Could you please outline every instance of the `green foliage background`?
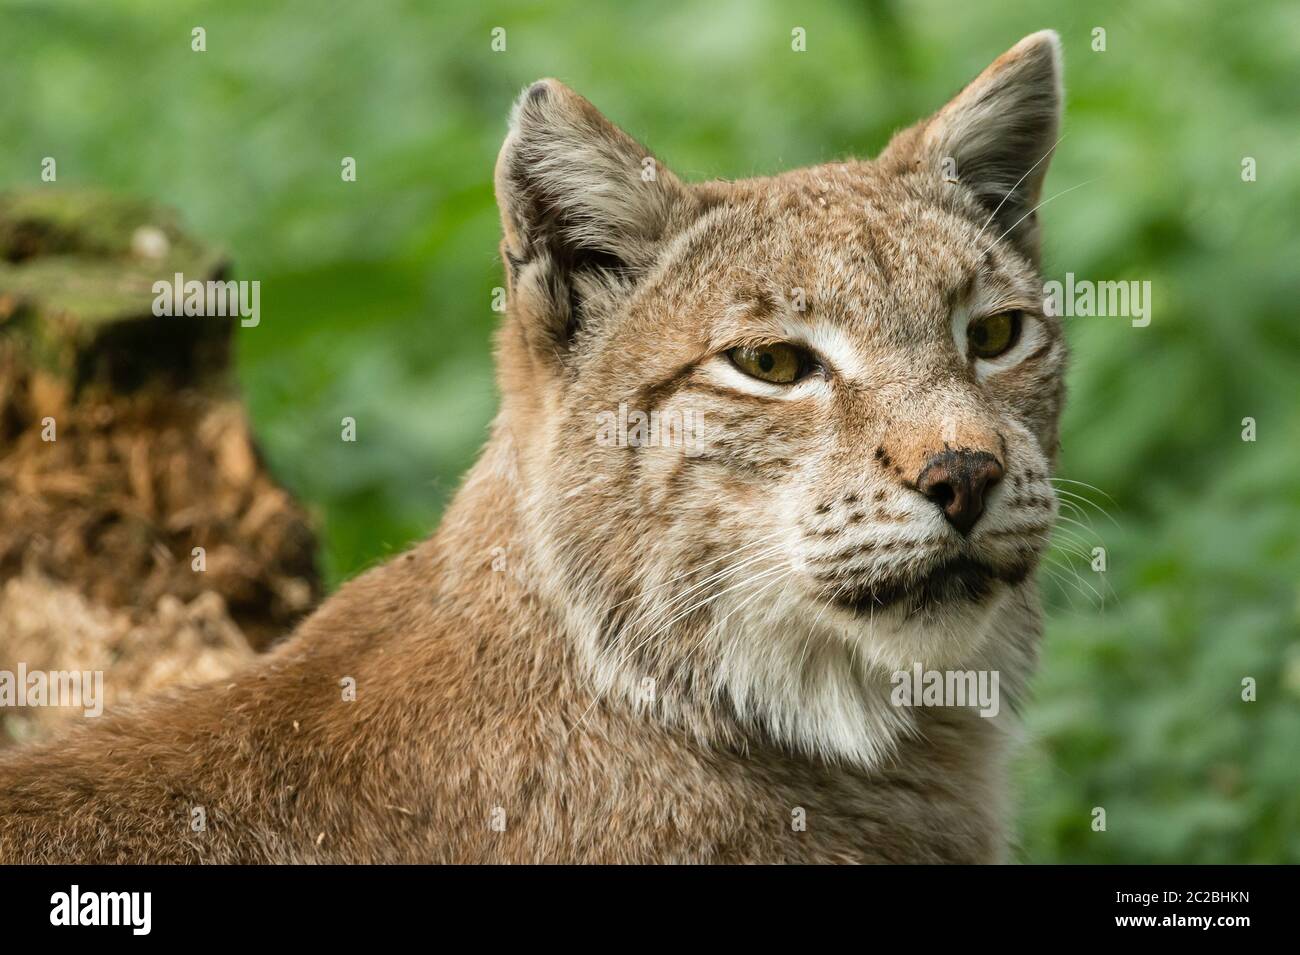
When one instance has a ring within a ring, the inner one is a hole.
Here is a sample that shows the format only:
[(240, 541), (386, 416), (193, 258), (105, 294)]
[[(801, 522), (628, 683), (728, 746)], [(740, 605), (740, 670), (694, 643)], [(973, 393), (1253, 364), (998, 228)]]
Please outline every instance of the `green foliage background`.
[[(686, 178), (742, 177), (879, 150), (893, 130), (932, 110), (1020, 36), (1050, 25), (1064, 36), (1069, 110), (1048, 193), (1092, 181), (1044, 208), (1047, 276), (1151, 281), (1154, 320), (1144, 329), (1120, 319), (1072, 319), (1074, 358), (1061, 473), (1091, 502), (1065, 528), (1045, 587), (1052, 612), (1019, 775), (1019, 858), (1031, 861), (1300, 861), (1300, 439), (1297, 209), (1300, 205), (1300, 6), (1286, 1), (1005, 3), (771, 2), (348, 2), (1, 0), (0, 23), (0, 187), (36, 184), (42, 156), (56, 156), (60, 182), (142, 194), (178, 206), (192, 230), (231, 249), (241, 277), (262, 281), (262, 325), (240, 332), (241, 377), (257, 430), (277, 475), (318, 510), (333, 584), (427, 534), (483, 438), (495, 401), (489, 350), (492, 287), (503, 284), (490, 176), (511, 99), (529, 80), (553, 74), (576, 87)], [(1099, 576), (1069, 550), (1099, 542), (1109, 549), (1109, 572)], [(338, 441), (341, 416), (358, 419), (359, 444)], [(357, 157), (359, 182), (340, 181), (340, 157)], [(191, 27), (207, 29), (207, 53), (190, 51)], [(507, 29), (507, 52), (490, 52), (490, 29)], [(792, 27), (807, 29), (807, 53), (791, 52)], [(1241, 181), (1242, 157), (1257, 159), (1258, 182)], [(1257, 680), (1259, 702), (1241, 702), (1241, 680)], [(1092, 807), (1107, 809), (1107, 832), (1091, 831)], [(1240, 439), (1245, 416), (1258, 420), (1258, 441)], [(1106, 28), (1106, 51), (1092, 50), (1092, 29)]]

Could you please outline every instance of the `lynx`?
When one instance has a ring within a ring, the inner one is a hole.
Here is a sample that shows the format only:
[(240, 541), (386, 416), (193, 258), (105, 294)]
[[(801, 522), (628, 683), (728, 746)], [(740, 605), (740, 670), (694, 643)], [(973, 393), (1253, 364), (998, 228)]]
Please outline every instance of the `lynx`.
[[(1059, 318), (1043, 313), (1036, 212), (1062, 109), (1059, 39), (1050, 30), (1022, 39), (930, 118), (896, 135), (876, 160), (838, 162), (756, 180), (686, 184), (579, 95), (552, 79), (529, 86), (515, 105), (495, 172), (509, 308), (495, 345), (502, 404), (486, 446), (433, 537), (346, 585), (276, 649), (221, 684), (188, 688), (104, 716), (51, 743), (14, 750), (0, 761), (0, 860), (7, 862), (990, 862), (1007, 858), (1005, 764), (1042, 629), (1033, 576), (1058, 508), (1052, 486), (1066, 349)], [(996, 673), (1001, 707), (897, 700), (895, 674)], [(602, 422), (625, 409), (698, 423), (692, 441), (598, 441)]]

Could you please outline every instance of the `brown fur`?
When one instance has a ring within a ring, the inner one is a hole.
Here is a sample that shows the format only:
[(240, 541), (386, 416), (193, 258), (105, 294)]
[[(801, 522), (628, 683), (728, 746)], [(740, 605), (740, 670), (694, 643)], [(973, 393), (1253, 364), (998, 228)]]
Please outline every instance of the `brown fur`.
[[(1005, 55), (933, 119), (899, 135), (878, 161), (841, 163), (743, 183), (683, 184), (578, 96), (552, 80), (531, 87), (519, 102), (497, 171), (511, 303), (497, 346), (503, 405), (488, 445), (432, 539), (345, 586), (273, 653), (223, 684), (194, 689), (101, 719), (60, 740), (0, 760), (0, 861), (686, 862), (991, 861), (1005, 852), (1003, 766), (1012, 720), (955, 707), (904, 710), (888, 705), (889, 671), (912, 665), (998, 670), (1013, 705), (1031, 669), (1039, 625), (1031, 574), (1056, 507), (1047, 477), (1055, 453), (1064, 347), (1058, 326), (1041, 313), (1033, 215), (1045, 162), (1016, 182), (1054, 143), (1059, 96), (1055, 37), (1037, 33)], [(952, 533), (914, 485), (924, 460), (951, 445), (996, 454), (1007, 474), (969, 540)], [(997, 572), (994, 592), (952, 605), (851, 614), (836, 599), (911, 587), (941, 559), (974, 556)], [(808, 333), (825, 347), (834, 371), (799, 391), (766, 393), (726, 364), (726, 348)], [(1035, 315), (1039, 348), (1015, 367), (979, 371), (954, 345), (952, 314), (976, 307)], [(598, 445), (595, 420), (621, 403), (649, 412), (700, 412), (706, 425), (698, 447)], [(943, 181), (943, 157), (955, 157), (961, 182)], [(356, 680), (356, 701), (342, 699), (345, 679)], [(190, 827), (201, 806), (207, 827)]]

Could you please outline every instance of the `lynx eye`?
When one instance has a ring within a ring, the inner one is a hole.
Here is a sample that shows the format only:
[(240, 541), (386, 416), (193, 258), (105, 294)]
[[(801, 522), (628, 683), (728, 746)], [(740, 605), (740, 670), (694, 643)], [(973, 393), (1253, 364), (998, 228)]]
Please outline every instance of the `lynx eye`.
[(730, 350), (727, 355), (737, 367), (752, 377), (775, 384), (789, 384), (805, 376), (813, 366), (811, 356), (805, 351), (793, 345), (779, 342), (765, 345), (736, 347)]
[(996, 358), (1010, 350), (1020, 338), (1022, 322), (1020, 311), (1008, 311), (975, 319), (967, 326), (967, 338), (970, 356), (978, 358), (990, 359)]

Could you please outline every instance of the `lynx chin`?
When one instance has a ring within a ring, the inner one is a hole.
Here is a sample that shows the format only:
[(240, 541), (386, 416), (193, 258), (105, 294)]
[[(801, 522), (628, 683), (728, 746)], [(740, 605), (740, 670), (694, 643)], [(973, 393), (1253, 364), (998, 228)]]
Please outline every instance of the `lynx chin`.
[[(1004, 858), (1007, 755), (1041, 631), (1034, 575), (1057, 512), (1052, 484), (1067, 351), (1059, 317), (1044, 313), (1036, 208), (1058, 132), (1062, 98), (1059, 38), (1044, 31), (1022, 39), (933, 115), (898, 133), (876, 159), (833, 163), (754, 180), (686, 183), (583, 98), (553, 79), (529, 85), (515, 104), (495, 171), (509, 307), (495, 344), (501, 405), (488, 442), (432, 538), (346, 585), (274, 650), (234, 678), (106, 713), (57, 740), (0, 756), (0, 862), (977, 862)], [(893, 705), (891, 676), (901, 670), (999, 674), (997, 715), (969, 706)], [(699, 422), (685, 440), (598, 441), (597, 415), (623, 407), (662, 422)], [(190, 830), (191, 807), (206, 807), (204, 831)], [(340, 701), (341, 678), (355, 678), (355, 701)], [(511, 572), (492, 572), (504, 552)]]

